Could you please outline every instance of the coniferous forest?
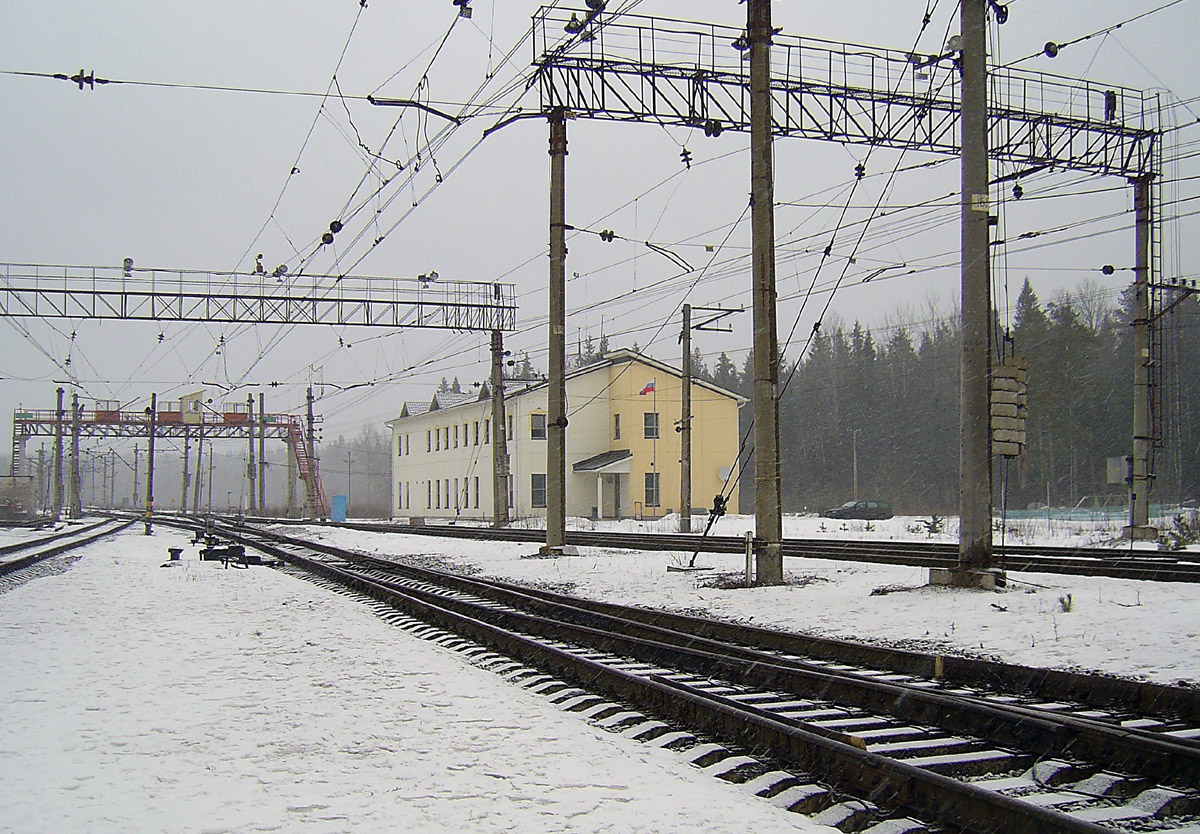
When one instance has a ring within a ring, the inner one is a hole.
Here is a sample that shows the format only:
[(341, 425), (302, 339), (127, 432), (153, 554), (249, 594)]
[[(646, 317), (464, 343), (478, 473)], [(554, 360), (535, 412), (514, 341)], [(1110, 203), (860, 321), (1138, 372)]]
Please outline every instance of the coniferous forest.
[[(918, 329), (894, 327), (874, 333), (860, 326), (827, 325), (814, 333), (798, 363), (787, 354), (801, 351), (794, 343), (782, 359), (780, 421), (782, 486), (785, 511), (818, 510), (851, 499), (857, 458), (858, 497), (890, 501), (898, 514), (956, 514), (958, 501), (959, 370), (960, 347), (956, 312), (930, 320)], [(1107, 458), (1128, 455), (1132, 450), (1133, 336), (1128, 292), (1114, 301), (1094, 288), (1043, 302), (1026, 280), (1008, 329), (997, 325), (993, 353), (1024, 356), (1029, 367), (1027, 445), (1019, 458), (994, 458), (993, 477), (996, 506), (1006, 498), (1010, 510), (1038, 506), (1074, 506), (1090, 496), (1125, 496), (1126, 486), (1107, 484)], [(1162, 387), (1155, 409), (1155, 429), (1162, 442), (1154, 452), (1154, 503), (1200, 498), (1200, 306), (1193, 295), (1161, 319), (1161, 351), (1154, 368)], [(751, 361), (739, 368), (723, 353), (703, 373), (710, 381), (752, 397)], [(752, 507), (753, 459), (743, 464), (742, 505)], [(742, 411), (743, 436), (753, 420), (752, 401)]]

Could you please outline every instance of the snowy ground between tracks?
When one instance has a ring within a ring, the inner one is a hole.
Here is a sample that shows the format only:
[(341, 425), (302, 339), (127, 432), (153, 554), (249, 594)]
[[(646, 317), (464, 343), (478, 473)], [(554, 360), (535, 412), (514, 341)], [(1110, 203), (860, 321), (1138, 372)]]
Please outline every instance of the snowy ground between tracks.
[(196, 561), (196, 547), (187, 547), (184, 562), (163, 568), (167, 547), (186, 543), (185, 535), (160, 526), (152, 538), (129, 532), (91, 547), (68, 573), (33, 580), (0, 595), (0, 831), (27, 834), (51, 832), (388, 832), (746, 832), (828, 831), (685, 766), (676, 755), (612, 736), (444, 650), (387, 624), (359, 602), (266, 568), (231, 570)]
[[(549, 559), (528, 558), (537, 546), (362, 532), (348, 529), (280, 527), (372, 553), (423, 556), (433, 565), (449, 566), (601, 600), (696, 613), (808, 633), (932, 651), (983, 656), (1029, 666), (1091, 670), (1166, 683), (1200, 684), (1200, 585), (1012, 572), (1008, 588), (995, 592), (929, 587), (924, 569), (788, 558), (785, 567), (791, 584), (774, 588), (712, 587), (735, 584), (746, 563), (743, 556), (700, 554), (697, 563), (714, 569), (701, 573), (667, 572), (667, 565), (686, 564), (692, 554), (583, 549), (580, 555)], [(930, 540), (922, 518), (897, 518), (884, 522), (834, 521), (811, 517), (785, 517), (786, 538), (828, 537)], [(1010, 543), (1090, 546), (1112, 541), (1120, 534), (1121, 522), (1039, 520), (1010, 522), (1006, 535)], [(670, 518), (655, 522), (572, 522), (585, 528), (675, 532), (677, 520)], [(722, 519), (713, 533), (738, 536), (753, 527), (753, 517), (735, 516)], [(956, 541), (954, 518), (934, 540)], [(1200, 559), (1194, 547), (1185, 557)]]

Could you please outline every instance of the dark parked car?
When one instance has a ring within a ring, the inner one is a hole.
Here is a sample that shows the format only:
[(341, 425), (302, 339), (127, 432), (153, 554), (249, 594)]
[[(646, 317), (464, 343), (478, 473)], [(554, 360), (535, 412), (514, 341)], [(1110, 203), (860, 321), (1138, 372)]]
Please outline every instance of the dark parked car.
[(884, 520), (894, 517), (891, 506), (887, 502), (859, 500), (857, 501), (849, 501), (838, 507), (825, 510), (820, 513), (821, 517), (840, 519)]

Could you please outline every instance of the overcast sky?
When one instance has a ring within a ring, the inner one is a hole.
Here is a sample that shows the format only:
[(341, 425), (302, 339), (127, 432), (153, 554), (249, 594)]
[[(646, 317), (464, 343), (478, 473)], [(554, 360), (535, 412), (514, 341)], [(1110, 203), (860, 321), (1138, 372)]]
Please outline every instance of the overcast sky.
[[(250, 271), (259, 252), (269, 270), (281, 263), (310, 272), (412, 277), (435, 269), (443, 279), (512, 282), (517, 288), (520, 321), (508, 344), (544, 367), (547, 258), (547, 130), (544, 120), (522, 120), (481, 141), (498, 108), (449, 133), (432, 158), (423, 149), (447, 124), (414, 110), (371, 107), (365, 94), (422, 99), (453, 113), (468, 99), (485, 100), (527, 71), (535, 50), (525, 36), (537, 3), (472, 0), (474, 18), (459, 21), (450, 0), (288, 0), (213, 0), (203, 3), (45, 1), (3, 4), (0, 89), (7, 118), (1, 141), (0, 259), (8, 263), (117, 266), (128, 256), (140, 267)], [(629, 240), (603, 244), (595, 235), (572, 236), (567, 266), (570, 339), (608, 335), (613, 347), (637, 344), (657, 359), (676, 361), (679, 305), (750, 305), (747, 136), (730, 131), (713, 140), (698, 130), (578, 120), (569, 123), (568, 223), (587, 229), (609, 228)], [(53, 407), (55, 380), (73, 378), (87, 396), (140, 404), (153, 391), (170, 400), (212, 381), (235, 387), (237, 400), (266, 383), (271, 410), (299, 410), (309, 381), (319, 381), (327, 437), (393, 417), (404, 400), (426, 400), (442, 376), (472, 382), (486, 378), (487, 335), (430, 331), (353, 330), (8, 319), (0, 329), (0, 410)], [(862, 220), (899, 164), (885, 198), (889, 215), (875, 221), (833, 299), (826, 321), (918, 328), (935, 313), (950, 314), (957, 298), (957, 159), (854, 146), (793, 139), (775, 143), (781, 341), (795, 359), (854, 248), (859, 226), (843, 232), (808, 304), (801, 305), (861, 161), (868, 167), (845, 219)], [(1028, 276), (1044, 299), (1085, 287), (1114, 294), (1132, 279), (1131, 189), (1120, 180), (1053, 171), (1024, 181), (1027, 200), (1004, 204), (1004, 236), (1015, 243), (996, 261), (996, 303), (1003, 312)], [(1200, 97), (1194, 42), (1200, 7), (1187, 0), (1110, 32), (1071, 44), (1054, 60), (1036, 57), (1020, 67), (1138, 88), (1162, 88), (1170, 101)], [(933, 12), (917, 51), (935, 53), (957, 26), (953, 0), (795, 0), (774, 3), (774, 24), (789, 34), (912, 50), (927, 8)], [(1002, 64), (1037, 53), (1047, 41), (1070, 42), (1167, 4), (1169, 0), (1014, 0), (991, 57)], [(609, 0), (610, 10), (744, 26), (745, 6), (731, 0)], [(1195, 217), (1168, 224), (1166, 271), (1195, 276)], [(695, 343), (711, 358), (724, 349), (740, 363), (751, 337), (747, 312), (728, 336), (701, 334)], [(13, 73), (75, 73), (82, 68), (104, 78), (172, 86), (110, 85), (82, 91), (70, 83)], [(1187, 158), (1169, 171), (1164, 197), (1184, 200), (1196, 194), (1197, 161)], [(349, 206), (362, 207), (333, 245), (314, 252), (313, 243)], [(716, 257), (700, 281), (640, 242), (652, 241), (698, 267)], [(497, 105), (537, 110), (536, 90), (499, 96)], [(1200, 128), (1170, 134), (1182, 157), (1192, 153)], [(1190, 214), (1194, 202), (1166, 205), (1167, 216)], [(917, 212), (899, 208), (928, 200), (942, 207)], [(198, 87), (291, 91), (291, 96)], [(1172, 109), (1176, 122), (1195, 120), (1188, 108)], [(689, 171), (679, 159), (684, 146), (694, 157)], [(375, 386), (342, 393), (335, 389), (367, 382)], [(863, 276), (894, 266), (866, 285)]]

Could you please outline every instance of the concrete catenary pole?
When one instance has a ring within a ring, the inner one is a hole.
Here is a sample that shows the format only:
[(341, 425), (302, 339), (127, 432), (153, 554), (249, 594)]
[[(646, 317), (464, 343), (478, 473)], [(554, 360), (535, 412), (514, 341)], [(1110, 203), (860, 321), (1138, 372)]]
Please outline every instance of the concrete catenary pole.
[(308, 463), (308, 475), (306, 479), (306, 518), (316, 519), (322, 508), (317, 507), (318, 500), (315, 491), (310, 485), (315, 475), (316, 469), (315, 423), (314, 410), (314, 397), (312, 387), (308, 385), (307, 392), (307, 433), (306, 440)]
[(258, 449), (258, 507), (260, 512), (266, 514), (266, 477), (265, 440), (266, 427), (265, 394), (260, 391), (258, 400), (259, 410)]
[(185, 427), (184, 434), (183, 462), (181, 483), (180, 510), (181, 514), (186, 515), (188, 510), (188, 496), (191, 477), (190, 472), (190, 427)]
[(38, 450), (38, 508), (39, 514), (44, 513), (46, 509), (46, 489), (48, 480), (46, 476), (46, 451), (44, 443)]
[(289, 518), (294, 517), (296, 506), (296, 501), (295, 486), (297, 478), (297, 464), (295, 451), (290, 442), (287, 445), (287, 474), (286, 497), (286, 507), (285, 516)]
[(154, 495), (154, 451), (156, 430), (157, 408), (157, 394), (152, 392), (151, 404), (148, 410), (148, 442), (147, 465), (147, 480), (145, 498), (145, 535), (152, 535), (152, 522)]
[(491, 335), (491, 415), (493, 454), (493, 520), (496, 527), (506, 526), (509, 522), (508, 501), (509, 458), (508, 453), (505, 408), (504, 359), (503, 336), (501, 330), (492, 330)]
[(562, 108), (556, 108), (549, 114), (550, 136), (550, 219), (548, 356), (547, 477), (546, 553), (562, 554), (565, 543), (566, 502), (565, 489), (565, 449), (567, 424), (565, 374), (566, 340), (565, 317), (565, 160), (567, 153), (566, 114)]
[(989, 199), (987, 135), (986, 0), (961, 0), (962, 41), (961, 272), (962, 344), (960, 406), (960, 513), (959, 562), (952, 578), (953, 584), (977, 584), (981, 572), (992, 567), (989, 366), (990, 361), (989, 228)]
[(1130, 522), (1124, 533), (1125, 537), (1135, 540), (1154, 540), (1159, 532), (1149, 524), (1150, 497), (1153, 475), (1150, 469), (1150, 454), (1153, 441), (1150, 416), (1152, 395), (1150, 369), (1153, 358), (1151, 354), (1151, 306), (1150, 302), (1152, 197), (1151, 180), (1148, 176), (1134, 179), (1135, 234), (1134, 357), (1133, 380), (1134, 389), (1133, 412), (1133, 451), (1129, 481), (1130, 495)]
[(771, 0), (749, 0), (747, 33), (750, 49), (751, 160), (754, 388), (755, 493), (757, 550), (756, 555), (757, 584), (774, 585), (783, 583), (781, 487), (780, 483), (778, 390), (779, 372), (776, 307), (773, 195), (773, 122), (770, 84), (772, 35)]
[(81, 412), (77, 394), (73, 393), (72, 400), (71, 445), (69, 495), (69, 517), (79, 519), (82, 515), (82, 487), (80, 461), (80, 428)]
[(54, 465), (55, 469), (53, 499), (53, 519), (57, 522), (61, 517), (64, 498), (64, 482), (63, 461), (64, 445), (63, 430), (64, 406), (63, 402), (65, 391), (61, 386), (57, 390), (57, 404), (55, 414), (55, 436)]
[(691, 429), (692, 420), (691, 407), (692, 362), (691, 349), (691, 305), (686, 303), (682, 306), (683, 326), (681, 337), (682, 347), (682, 382), (680, 432), (681, 446), (680, 469), (680, 532), (691, 533), (691, 496), (692, 492)]
[(204, 477), (203, 469), (204, 451), (204, 427), (202, 422), (198, 427), (198, 431), (196, 465), (196, 476), (194, 480), (192, 492), (192, 514), (199, 515), (200, 511), (201, 499)]
[(249, 482), (247, 511), (254, 514), (257, 510), (255, 446), (255, 419), (253, 394), (247, 394), (247, 418), (248, 440), (247, 469), (247, 477)]

